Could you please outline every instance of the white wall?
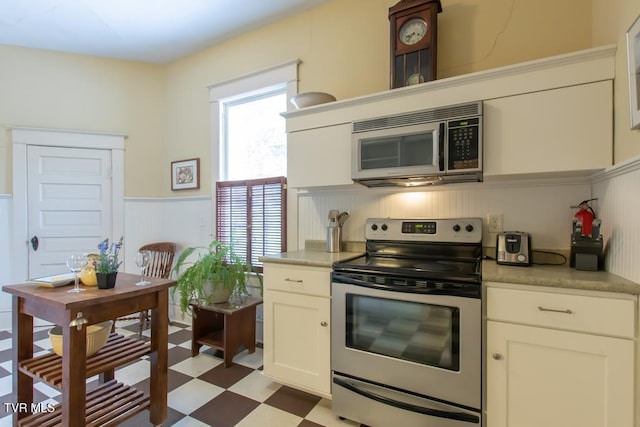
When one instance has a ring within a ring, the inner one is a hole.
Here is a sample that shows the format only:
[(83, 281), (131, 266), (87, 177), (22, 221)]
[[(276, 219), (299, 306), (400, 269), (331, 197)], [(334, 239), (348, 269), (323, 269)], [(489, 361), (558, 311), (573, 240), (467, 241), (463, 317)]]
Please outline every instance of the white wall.
[[(213, 210), (211, 197), (185, 197), (183, 198), (127, 198), (125, 202), (125, 214), (124, 271), (138, 275), (139, 271), (134, 260), (138, 248), (146, 243), (162, 241), (176, 242), (178, 252), (176, 258), (188, 246), (207, 246), (213, 237)], [(180, 318), (179, 307), (170, 302), (169, 313), (171, 318)]]
[(605, 250), (607, 252), (605, 270), (636, 282), (640, 283), (640, 197), (638, 191), (640, 187), (640, 155), (611, 168), (598, 176), (594, 180), (593, 189), (594, 197), (598, 197), (599, 215), (603, 222), (602, 230), (606, 239)]
[[(12, 211), (11, 196), (9, 195), (0, 194), (0, 287), (11, 283), (11, 249), (10, 227)], [(10, 329), (11, 321), (11, 296), (4, 292), (0, 292), (0, 330)]]
[(351, 189), (324, 191), (317, 190), (299, 194), (299, 213), (298, 246), (303, 248), (305, 240), (324, 240), (329, 209), (347, 210), (350, 216), (343, 228), (343, 240), (364, 241), (364, 223), (368, 217), (430, 218), (453, 217), (482, 217), (485, 223), (483, 241), (484, 246), (494, 246), (495, 234), (486, 233), (486, 221), (488, 213), (499, 213), (503, 215), (503, 230), (532, 232), (532, 246), (539, 249), (569, 249), (572, 217), (576, 210), (570, 207), (590, 197), (590, 184), (583, 180), (557, 181), (521, 181), (440, 186), (425, 190), (409, 191), (370, 189), (358, 186)]

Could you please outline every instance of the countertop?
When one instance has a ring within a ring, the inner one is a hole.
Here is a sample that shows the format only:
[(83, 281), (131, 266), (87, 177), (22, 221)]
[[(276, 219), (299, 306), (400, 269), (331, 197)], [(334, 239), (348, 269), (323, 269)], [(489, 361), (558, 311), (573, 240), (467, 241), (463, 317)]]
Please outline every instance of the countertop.
[(482, 266), (482, 276), (483, 282), (494, 282), (574, 289), (621, 293), (640, 295), (640, 284), (623, 278), (614, 274), (603, 271), (581, 271), (571, 268), (567, 264), (562, 266), (540, 266), (534, 265), (529, 267), (497, 265), (495, 261), (485, 260)]
[(331, 268), (334, 263), (342, 261), (346, 261), (363, 255), (365, 252), (346, 252), (346, 251), (331, 253), (325, 251), (305, 249), (303, 250), (291, 251), (274, 255), (260, 257), (259, 260), (266, 263), (270, 262), (284, 264)]
[[(493, 282), (572, 289), (631, 294), (640, 296), (640, 284), (623, 278), (614, 274), (603, 271), (581, 271), (571, 268), (566, 264), (562, 266), (549, 266), (535, 265), (528, 267), (497, 265), (495, 261), (485, 260), (482, 267), (482, 276), (483, 282)], [(331, 268), (334, 263), (348, 260), (364, 255), (364, 249), (357, 246), (349, 251), (329, 253), (312, 246), (313, 248), (293, 251), (261, 257), (261, 261), (274, 263), (306, 266)]]

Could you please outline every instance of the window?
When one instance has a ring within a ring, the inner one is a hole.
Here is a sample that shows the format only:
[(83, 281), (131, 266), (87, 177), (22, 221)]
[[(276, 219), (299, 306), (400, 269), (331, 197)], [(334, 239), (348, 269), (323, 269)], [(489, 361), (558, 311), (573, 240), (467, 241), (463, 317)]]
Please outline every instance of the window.
[(251, 180), (218, 182), (216, 187), (216, 240), (232, 244), (235, 253), (249, 261), (260, 272), (263, 264), (257, 259), (266, 254), (272, 254), (286, 251), (286, 178), (282, 177)]
[(223, 131), (221, 159), (221, 179), (228, 180), (237, 180), (263, 178), (277, 176), (286, 176), (286, 142), (285, 119), (279, 114), (286, 110), (286, 90), (284, 86), (256, 95), (244, 97), (223, 103)]
[(280, 114), (287, 110), (287, 101), (296, 91), (298, 60), (290, 63), (210, 87), (214, 133), (214, 152), (220, 153), (217, 173), (213, 171), (220, 179), (216, 184), (216, 239), (231, 245), (235, 253), (249, 261), (256, 270), (262, 271), (262, 264), (257, 260), (262, 255), (286, 252), (286, 144), (285, 121)]

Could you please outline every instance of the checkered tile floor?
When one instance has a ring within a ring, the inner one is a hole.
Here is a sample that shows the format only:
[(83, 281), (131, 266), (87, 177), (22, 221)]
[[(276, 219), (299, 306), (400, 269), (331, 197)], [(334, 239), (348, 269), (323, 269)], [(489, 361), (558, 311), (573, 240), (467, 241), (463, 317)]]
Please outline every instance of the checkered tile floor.
[[(190, 346), (191, 332), (189, 326), (175, 324), (169, 327), (168, 417), (163, 426), (219, 426), (274, 427), (355, 426), (359, 424), (337, 418), (332, 412), (330, 401), (274, 382), (261, 375), (262, 363), (262, 351), (259, 347), (253, 355), (244, 351), (235, 356), (233, 366), (224, 369), (221, 353), (204, 346), (197, 357), (190, 357)], [(12, 418), (4, 404), (14, 401), (12, 394), (11, 331), (0, 331), (0, 427), (12, 426)], [(149, 387), (149, 362), (146, 357), (121, 368), (116, 371), (117, 380), (148, 392)], [(59, 391), (38, 381), (34, 386), (34, 402), (57, 403), (62, 400)], [(47, 327), (36, 327), (34, 334), (35, 354), (51, 350)], [(150, 426), (146, 410), (121, 425), (129, 427)], [(136, 335), (137, 323), (118, 322), (117, 332), (124, 335)], [(90, 378), (88, 382), (88, 388), (96, 384), (97, 378)], [(149, 331), (144, 331), (143, 338), (148, 339)]]

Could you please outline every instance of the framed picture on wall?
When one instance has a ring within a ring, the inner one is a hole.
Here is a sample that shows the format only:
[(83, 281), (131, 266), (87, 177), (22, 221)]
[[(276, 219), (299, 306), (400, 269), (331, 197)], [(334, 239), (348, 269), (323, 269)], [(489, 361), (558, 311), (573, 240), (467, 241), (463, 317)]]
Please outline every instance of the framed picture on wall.
[(629, 82), (629, 90), (631, 129), (640, 129), (640, 15), (631, 26), (627, 33), (627, 50), (628, 60)]
[(171, 162), (171, 187), (172, 191), (191, 189), (199, 189), (200, 185), (199, 168), (199, 158), (193, 158), (195, 159), (190, 159)]

